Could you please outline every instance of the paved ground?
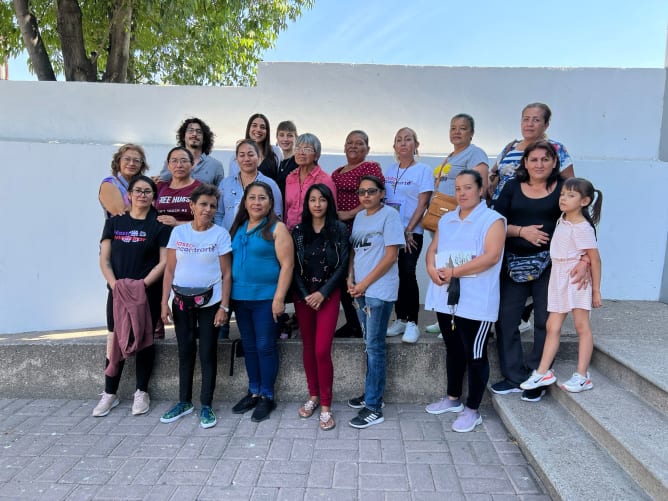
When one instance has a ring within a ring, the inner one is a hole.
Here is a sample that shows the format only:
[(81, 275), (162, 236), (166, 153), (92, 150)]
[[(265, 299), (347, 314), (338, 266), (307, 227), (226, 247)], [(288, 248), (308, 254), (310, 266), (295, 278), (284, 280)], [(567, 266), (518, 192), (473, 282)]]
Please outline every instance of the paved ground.
[(346, 425), (355, 412), (339, 402), (334, 407), (337, 427), (328, 433), (318, 430), (316, 416), (304, 421), (297, 416), (298, 403), (281, 402), (270, 420), (257, 424), (250, 421), (250, 413), (240, 417), (231, 413), (231, 402), (216, 403), (219, 424), (210, 430), (201, 430), (196, 412), (173, 424), (162, 424), (157, 420), (170, 402), (156, 402), (147, 416), (131, 417), (129, 401), (124, 401), (105, 418), (90, 417), (95, 401), (0, 399), (0, 499), (157, 499), (309, 500), (313, 499), (360, 500), (547, 500), (543, 487), (491, 407), (482, 409), (484, 424), (473, 433), (459, 434), (450, 430), (454, 415), (431, 416), (421, 406), (392, 404), (385, 408), (385, 423), (360, 431)]

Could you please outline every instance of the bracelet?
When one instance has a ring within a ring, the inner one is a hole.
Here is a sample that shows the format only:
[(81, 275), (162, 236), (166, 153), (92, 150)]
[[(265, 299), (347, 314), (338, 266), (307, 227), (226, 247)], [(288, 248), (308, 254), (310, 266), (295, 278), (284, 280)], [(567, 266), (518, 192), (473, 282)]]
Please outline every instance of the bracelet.
[(219, 309), (223, 310), (225, 313), (229, 313), (229, 307), (225, 306), (224, 307), (221, 303), (219, 306)]
[(518, 237), (521, 237), (521, 231), (523, 227), (520, 226), (518, 232)]

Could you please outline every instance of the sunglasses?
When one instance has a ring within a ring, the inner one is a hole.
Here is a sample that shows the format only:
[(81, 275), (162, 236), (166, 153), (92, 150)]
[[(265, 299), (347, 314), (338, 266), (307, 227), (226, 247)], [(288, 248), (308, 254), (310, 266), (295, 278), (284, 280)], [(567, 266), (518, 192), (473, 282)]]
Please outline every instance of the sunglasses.
[(371, 188), (367, 189), (358, 189), (357, 191), (357, 195), (359, 196), (372, 195), (370, 196), (375, 195), (379, 192), (382, 191), (378, 188)]

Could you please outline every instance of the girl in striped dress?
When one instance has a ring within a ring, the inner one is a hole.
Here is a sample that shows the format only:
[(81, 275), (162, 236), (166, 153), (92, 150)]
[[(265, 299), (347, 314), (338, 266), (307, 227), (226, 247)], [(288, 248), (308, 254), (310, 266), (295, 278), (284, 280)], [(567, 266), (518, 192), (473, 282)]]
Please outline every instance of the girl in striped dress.
[[(588, 180), (580, 178), (570, 178), (565, 181), (562, 187), (559, 202), (560, 209), (563, 213), (557, 224), (551, 243), (550, 252), (552, 267), (549, 283), (547, 333), (540, 365), (520, 387), (528, 390), (550, 385), (556, 381), (553, 371), (550, 369), (559, 347), (561, 327), (568, 313), (572, 312), (579, 343), (577, 370), (569, 380), (559, 385), (562, 389), (572, 392), (579, 392), (593, 388), (588, 369), (593, 350), (593, 339), (589, 316), (592, 307), (597, 308), (602, 305), (600, 289), (601, 269), (601, 261), (597, 246), (595, 227), (599, 220), (602, 202), (602, 193), (594, 188)], [(571, 282), (570, 272), (585, 254), (591, 262), (591, 283), (579, 290), (578, 285)]]

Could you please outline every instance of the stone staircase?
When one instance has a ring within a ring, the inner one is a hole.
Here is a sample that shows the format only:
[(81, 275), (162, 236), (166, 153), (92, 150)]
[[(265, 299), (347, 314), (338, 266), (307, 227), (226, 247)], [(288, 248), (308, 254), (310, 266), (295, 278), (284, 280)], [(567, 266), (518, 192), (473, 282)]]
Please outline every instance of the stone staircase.
[[(587, 499), (625, 500), (636, 499), (668, 499), (668, 392), (666, 364), (668, 349), (668, 306), (660, 303), (624, 302), (624, 308), (607, 307), (592, 314), (595, 348), (590, 372), (594, 389), (578, 394), (567, 393), (553, 384), (540, 403), (523, 402), (517, 394), (492, 396), (493, 406), (554, 499), (574, 500)], [(568, 379), (576, 367), (577, 352), (572, 348), (578, 339), (571, 325), (564, 328), (566, 350), (560, 351), (554, 366), (559, 382)]]

